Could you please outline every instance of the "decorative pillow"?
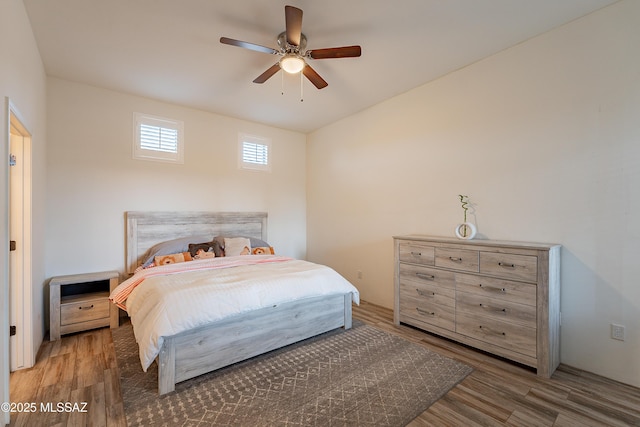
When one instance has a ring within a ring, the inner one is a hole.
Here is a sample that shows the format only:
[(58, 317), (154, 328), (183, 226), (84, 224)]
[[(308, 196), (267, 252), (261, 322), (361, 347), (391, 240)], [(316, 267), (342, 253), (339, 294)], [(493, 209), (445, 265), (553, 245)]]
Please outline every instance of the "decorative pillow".
[(199, 251), (210, 252), (217, 256), (215, 246), (218, 246), (218, 242), (214, 241), (213, 242), (193, 243), (189, 244), (189, 252), (193, 258)]
[(214, 237), (213, 241), (219, 243), (221, 253), (219, 255), (216, 251), (216, 256), (225, 256), (225, 239), (236, 237), (240, 237), (244, 238), (249, 239), (251, 247), (253, 248), (262, 247), (271, 247), (268, 243), (260, 239), (252, 237), (238, 236), (224, 236), (220, 235), (215, 237)]
[(274, 255), (275, 253), (273, 247), (269, 247), (268, 246), (264, 247), (253, 247), (251, 251), (252, 255)]
[(184, 252), (178, 253), (173, 254), (156, 256), (154, 260), (155, 265), (157, 266), (176, 263), (179, 263), (192, 260), (191, 254), (188, 252)]
[(174, 254), (184, 252), (189, 250), (189, 244), (195, 242), (206, 242), (211, 238), (207, 236), (189, 236), (159, 243), (153, 246), (141, 257), (142, 262), (141, 266), (145, 268), (149, 266), (153, 263), (156, 256)]
[(225, 238), (224, 240), (225, 244), (224, 248), (225, 256), (251, 255), (251, 243), (249, 238), (239, 237), (234, 238)]
[(189, 244), (189, 252), (194, 259), (211, 258), (216, 257), (216, 252), (213, 246), (219, 246), (217, 242), (207, 242), (209, 243)]

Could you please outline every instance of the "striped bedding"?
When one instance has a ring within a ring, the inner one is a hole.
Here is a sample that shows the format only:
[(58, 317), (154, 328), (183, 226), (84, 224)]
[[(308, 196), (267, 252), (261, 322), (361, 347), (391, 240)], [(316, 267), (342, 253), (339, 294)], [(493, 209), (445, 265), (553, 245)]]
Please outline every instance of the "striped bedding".
[(359, 292), (353, 285), (332, 269), (326, 266), (291, 258), (271, 255), (253, 255), (197, 260), (183, 263), (166, 265), (140, 271), (117, 287), (111, 294), (110, 299), (129, 313), (139, 347), (142, 368), (146, 371), (158, 354), (165, 336), (171, 336), (190, 329), (231, 316), (277, 304), (315, 296), (351, 293), (354, 303), (359, 304)]

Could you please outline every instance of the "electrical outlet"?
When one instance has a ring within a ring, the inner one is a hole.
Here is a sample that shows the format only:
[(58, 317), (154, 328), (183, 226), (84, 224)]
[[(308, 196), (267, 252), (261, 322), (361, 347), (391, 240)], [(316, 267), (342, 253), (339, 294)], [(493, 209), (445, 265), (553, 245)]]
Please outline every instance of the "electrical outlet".
[(624, 341), (625, 337), (625, 327), (626, 326), (617, 324), (611, 323), (611, 338), (617, 340)]

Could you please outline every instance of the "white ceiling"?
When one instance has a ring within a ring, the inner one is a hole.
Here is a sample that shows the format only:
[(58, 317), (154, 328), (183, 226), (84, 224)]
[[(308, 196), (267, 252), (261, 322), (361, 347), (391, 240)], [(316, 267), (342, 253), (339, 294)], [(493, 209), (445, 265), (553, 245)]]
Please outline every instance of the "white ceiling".
[[(232, 1), (212, 0), (24, 0), (38, 47), (48, 75), (297, 131), (309, 132), (399, 94), (610, 4), (617, 0), (293, 0), (286, 1), (242, 0)], [(218, 43), (221, 36), (276, 48), (276, 36), (285, 29), (284, 4), (296, 6), (304, 11), (302, 29), (308, 40), (308, 49), (344, 46), (358, 44), (362, 46), (362, 57), (356, 58), (309, 60), (310, 64), (330, 85), (319, 91), (305, 78), (303, 89), (304, 102), (300, 102), (300, 78), (280, 72), (262, 85), (251, 81), (276, 62), (279, 57)]]

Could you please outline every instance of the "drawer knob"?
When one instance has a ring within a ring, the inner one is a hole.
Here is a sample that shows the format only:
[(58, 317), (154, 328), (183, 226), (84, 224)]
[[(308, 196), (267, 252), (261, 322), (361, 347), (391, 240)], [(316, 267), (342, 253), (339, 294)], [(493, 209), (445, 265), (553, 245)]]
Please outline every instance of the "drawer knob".
[(82, 309), (86, 310), (91, 309), (94, 307), (93, 303), (92, 305), (83, 307), (81, 306), (80, 305), (79, 310), (84, 310)]
[(498, 265), (502, 267), (509, 268), (515, 268), (515, 264), (511, 263), (498, 262)]
[(415, 272), (416, 276), (422, 279), (429, 280), (435, 280), (435, 276), (434, 275), (430, 275), (418, 272)]

